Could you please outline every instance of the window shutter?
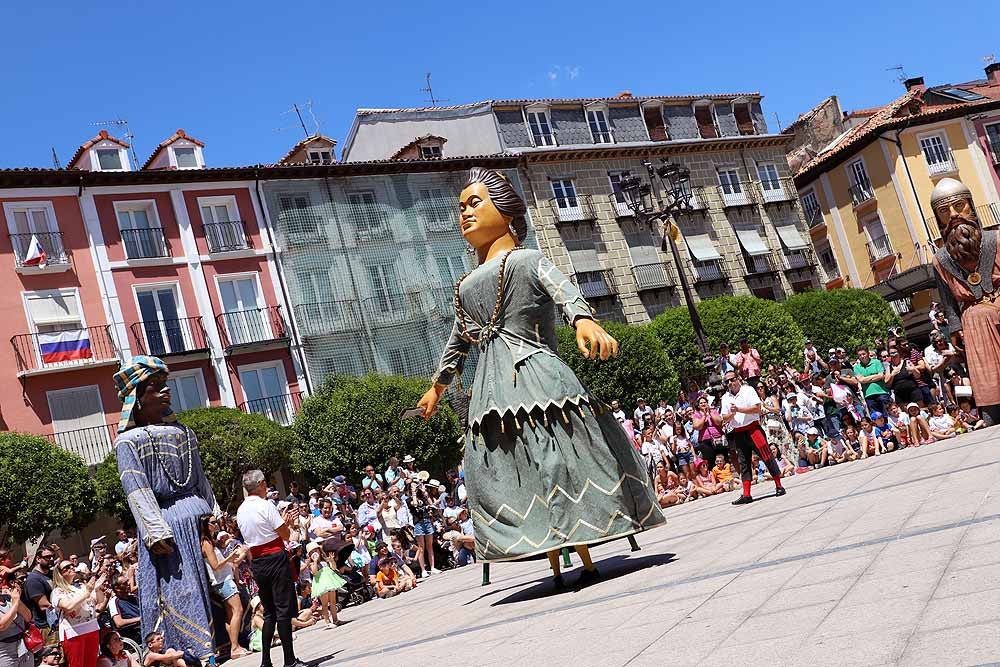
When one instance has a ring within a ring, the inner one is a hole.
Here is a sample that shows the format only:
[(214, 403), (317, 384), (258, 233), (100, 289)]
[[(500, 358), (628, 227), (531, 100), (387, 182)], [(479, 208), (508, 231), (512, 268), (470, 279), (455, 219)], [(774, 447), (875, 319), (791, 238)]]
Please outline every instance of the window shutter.
[(652, 107), (643, 107), (643, 116), (651, 141), (667, 141), (668, 137), (660, 108), (659, 106)]
[(715, 124), (711, 105), (701, 105), (695, 107), (695, 116), (699, 129), (700, 134), (702, 138), (715, 138), (719, 136)]
[(750, 105), (749, 104), (734, 104), (733, 109), (738, 129), (741, 135), (754, 135), (756, 131), (750, 111)]

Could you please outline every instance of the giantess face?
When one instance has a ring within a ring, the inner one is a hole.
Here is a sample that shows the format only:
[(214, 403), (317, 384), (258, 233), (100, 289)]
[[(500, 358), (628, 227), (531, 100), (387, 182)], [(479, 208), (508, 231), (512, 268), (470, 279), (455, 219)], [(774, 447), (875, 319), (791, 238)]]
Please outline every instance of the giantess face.
[(490, 198), (486, 185), (482, 183), (474, 183), (463, 190), (460, 195), (459, 202), (460, 220), (460, 231), (467, 242), (477, 249), (488, 246), (501, 237), (510, 233), (509, 226), (512, 218), (504, 215), (494, 206)]

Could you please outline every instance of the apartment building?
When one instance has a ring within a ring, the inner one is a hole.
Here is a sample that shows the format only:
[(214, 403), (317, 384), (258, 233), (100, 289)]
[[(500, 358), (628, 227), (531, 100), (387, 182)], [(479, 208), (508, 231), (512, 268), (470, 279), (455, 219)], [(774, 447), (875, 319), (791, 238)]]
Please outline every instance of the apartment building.
[(292, 418), (306, 382), (294, 347), (279, 276), (256, 188), (259, 176), (255, 169), (206, 169), (202, 142), (179, 130), (158, 145), (140, 168), (131, 163), (127, 144), (104, 131), (80, 146), (65, 170), (0, 170), (0, 202), (8, 230), (7, 244), (0, 242), (0, 271), (9, 287), (0, 297), (0, 327), (10, 346), (0, 346), (0, 364), (5, 378), (0, 399), (6, 428), (45, 435), (94, 465), (110, 451), (120, 406), (110, 376), (135, 353), (161, 356), (170, 365), (174, 405), (178, 409), (220, 404), (263, 413), (285, 424)]
[[(784, 155), (792, 137), (769, 133), (757, 93), (653, 97), (636, 97), (626, 92), (612, 98), (495, 100), (459, 106), (416, 109), (359, 109), (342, 151), (344, 161), (390, 159), (403, 155), (422, 161), (482, 152), (503, 152), (520, 157), (519, 168), (540, 249), (578, 284), (602, 318), (633, 322), (647, 321), (667, 307), (680, 303), (677, 271), (686, 271), (699, 297), (746, 293), (776, 299), (823, 284)], [(637, 222), (617, 187), (623, 171), (645, 172), (644, 163), (667, 159), (690, 169), (693, 211), (677, 220), (683, 233), (682, 266), (676, 267), (661, 247), (661, 230)]]
[[(938, 227), (929, 204), (931, 191), (942, 177), (958, 178), (970, 188), (977, 203), (977, 214), (985, 227), (1000, 226), (1000, 63), (987, 66), (984, 79), (926, 87), (922, 76), (905, 80), (906, 93), (883, 106), (843, 113), (834, 97), (827, 99), (787, 129), (798, 136), (793, 145), (796, 186), (819, 257), (829, 277), (827, 288), (845, 286), (870, 288), (891, 301), (898, 312), (916, 326), (927, 320), (923, 315), (937, 297), (931, 258), (939, 240)], [(827, 129), (818, 133), (810, 128), (817, 122)], [(819, 112), (835, 104), (836, 113)], [(840, 126), (830, 121), (840, 115)]]

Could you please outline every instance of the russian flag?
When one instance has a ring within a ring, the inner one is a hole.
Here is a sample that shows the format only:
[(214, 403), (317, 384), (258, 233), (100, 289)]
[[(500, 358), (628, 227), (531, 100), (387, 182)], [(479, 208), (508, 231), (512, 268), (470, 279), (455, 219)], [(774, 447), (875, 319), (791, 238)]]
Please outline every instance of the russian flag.
[(37, 334), (42, 363), (46, 364), (93, 358), (88, 330), (84, 329)]
[(47, 257), (44, 248), (35, 235), (32, 235), (26, 255), (22, 263), (25, 266), (37, 266), (44, 268), (47, 262)]

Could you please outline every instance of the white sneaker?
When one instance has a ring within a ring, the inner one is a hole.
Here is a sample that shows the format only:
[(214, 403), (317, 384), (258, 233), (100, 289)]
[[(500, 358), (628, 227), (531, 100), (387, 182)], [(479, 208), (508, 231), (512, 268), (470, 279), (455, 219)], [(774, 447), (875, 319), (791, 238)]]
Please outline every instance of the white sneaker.
[(423, 577), (425, 577), (425, 578), (430, 576), (433, 574), (434, 570), (425, 570), (423, 573)]
[(441, 572), (439, 569), (435, 568), (431, 568), (429, 574), (440, 574)]

